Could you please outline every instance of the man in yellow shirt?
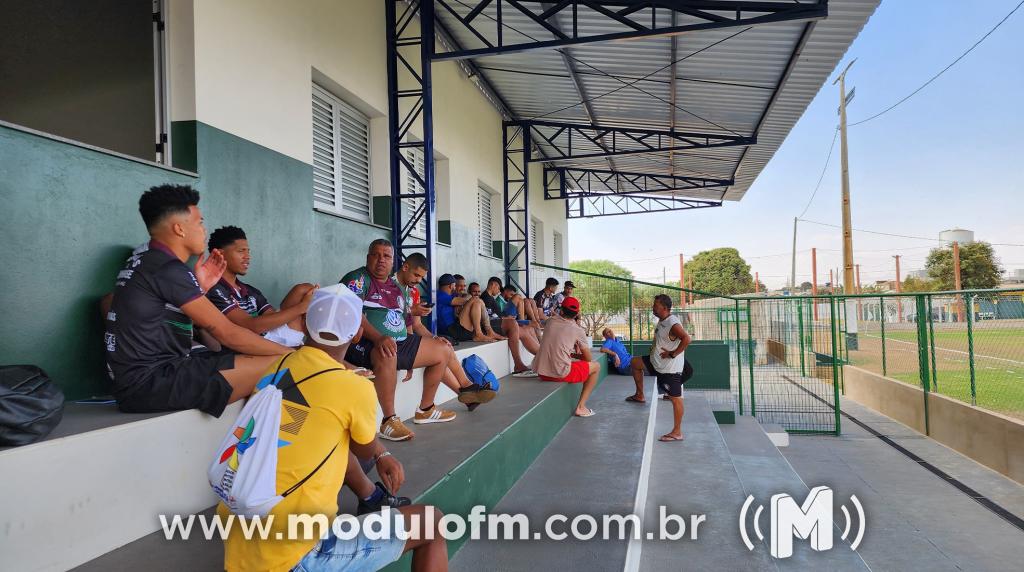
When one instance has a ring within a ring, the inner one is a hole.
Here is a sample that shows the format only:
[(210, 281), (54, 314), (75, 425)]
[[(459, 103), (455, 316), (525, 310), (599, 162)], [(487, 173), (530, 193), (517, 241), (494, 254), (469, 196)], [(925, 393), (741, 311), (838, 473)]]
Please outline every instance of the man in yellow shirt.
[[(366, 480), (355, 457), (374, 460), (381, 478), (391, 490), (398, 490), (404, 479), (402, 466), (376, 438), (376, 393), (370, 380), (345, 369), (341, 362), (350, 341), (357, 335), (362, 316), (360, 300), (343, 285), (317, 290), (303, 319), (306, 336), (305, 345), (274, 363), (257, 385), (257, 390), (273, 384), (282, 390), (281, 426), (278, 435), (276, 489), (284, 497), (264, 519), (269, 534), (246, 537), (237, 522), (231, 527), (225, 545), (225, 569), (229, 571), (322, 571), (379, 570), (397, 559), (406, 551), (414, 551), (413, 566), (415, 570), (447, 570), (447, 549), (437, 525), (442, 513), (433, 507), (416, 505), (384, 510), (390, 519), (390, 535), (371, 540), (362, 526), (353, 539), (336, 536), (336, 530), (349, 531), (351, 526), (324, 529), (320, 526), (300, 524), (318, 519), (330, 527), (338, 512), (337, 497), (348, 471)], [(228, 509), (222, 503), (217, 510), (222, 519), (228, 518)]]

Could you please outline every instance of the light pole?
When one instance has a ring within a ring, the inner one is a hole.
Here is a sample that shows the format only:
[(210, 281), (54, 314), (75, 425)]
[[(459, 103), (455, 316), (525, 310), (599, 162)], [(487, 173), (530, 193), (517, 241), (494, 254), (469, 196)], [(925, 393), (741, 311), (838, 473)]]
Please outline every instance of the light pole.
[[(857, 59), (853, 59), (846, 67), (833, 84), (839, 83), (839, 107), (841, 151), (841, 178), (843, 253), (843, 294), (854, 292), (854, 267), (849, 179), (846, 106), (854, 98), (854, 90), (847, 94), (845, 88), (845, 75)], [(846, 299), (844, 305), (846, 312), (847, 334), (847, 349), (858, 350), (857, 337), (857, 321), (855, 305), (850, 299)]]

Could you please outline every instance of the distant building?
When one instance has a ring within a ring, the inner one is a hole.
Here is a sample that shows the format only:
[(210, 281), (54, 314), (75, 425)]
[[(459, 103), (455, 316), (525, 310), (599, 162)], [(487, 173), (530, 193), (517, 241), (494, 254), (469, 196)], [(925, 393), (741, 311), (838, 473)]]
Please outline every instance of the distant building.
[(974, 242), (974, 232), (966, 229), (955, 228), (942, 231), (939, 234), (939, 238), (944, 241), (951, 242), (957, 242), (962, 245), (969, 244)]
[(923, 280), (929, 279), (929, 275), (927, 269), (921, 269), (908, 272), (907, 275), (908, 278), (913, 278)]

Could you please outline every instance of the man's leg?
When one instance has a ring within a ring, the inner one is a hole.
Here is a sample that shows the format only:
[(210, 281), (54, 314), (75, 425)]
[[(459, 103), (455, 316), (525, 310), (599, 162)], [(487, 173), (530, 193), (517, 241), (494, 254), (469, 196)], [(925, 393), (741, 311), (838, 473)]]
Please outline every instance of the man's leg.
[(532, 326), (520, 327), (520, 339), (523, 345), (531, 354), (535, 355), (539, 352), (540, 344), (540, 339), (537, 328), (531, 325)]
[(260, 378), (273, 363), (282, 356), (263, 356), (235, 355), (234, 360), (234, 368), (227, 370), (221, 370), (220, 372), (232, 387), (232, 392), (229, 404), (251, 395)]
[(441, 533), (439, 522), (443, 516), (443, 512), (435, 507), (426, 505), (412, 505), (399, 508), (404, 518), (406, 530), (410, 536), (405, 545), (403, 552), (413, 551), (412, 566), (413, 572), (443, 572), (448, 570), (448, 559), (446, 542)]
[(589, 374), (588, 379), (584, 382), (580, 397), (574, 413), (577, 415), (587, 415), (590, 411), (586, 406), (586, 402), (596, 386), (600, 372), (600, 365), (596, 362), (589, 362)]
[[(280, 309), (286, 309), (291, 307), (297, 305), (310, 289), (314, 288), (314, 285), (309, 283), (300, 283), (291, 288), (291, 289), (281, 302)], [(302, 318), (298, 317), (287, 324), (292, 329), (301, 332), (303, 331)]]
[(350, 451), (344, 481), (344, 485), (348, 486), (356, 495), (358, 499), (365, 499), (371, 496), (375, 492), (376, 488), (375, 484), (370, 480), (363, 468), (358, 458)]
[(671, 432), (661, 437), (662, 441), (671, 440), (679, 440), (683, 438), (681, 427), (682, 420), (684, 413), (684, 400), (682, 396), (678, 397), (671, 397), (670, 399), (673, 408), (674, 422), (673, 428)]
[(641, 356), (636, 356), (631, 359), (630, 365), (633, 377), (635, 382), (636, 390), (630, 400), (638, 402), (645, 402), (643, 375), (644, 376), (645, 370), (645, 365)]
[(507, 337), (509, 349), (514, 363), (513, 372), (521, 372), (530, 369), (522, 362), (520, 346), (521, 333), (517, 322), (511, 318), (506, 318), (501, 321), (503, 332)]
[(478, 299), (472, 299), (464, 305), (465, 307), (459, 318), (459, 324), (468, 331), (473, 332), (473, 341), (482, 342), (493, 341), (493, 338), (487, 335), (481, 326), (481, 321), (485, 313), (483, 302)]
[(445, 384), (459, 395), (459, 401), (465, 404), (489, 402), (497, 393), (490, 389), (482, 389), (469, 380), (452, 347), (442, 340), (424, 338), (421, 343), (419, 351), (416, 357), (417, 368), (421, 359), (426, 363), (435, 360), (441, 360), (449, 375), (443, 377)]
[(397, 356), (385, 356), (382, 352), (380, 346), (375, 346), (370, 353), (372, 367), (375, 377), (373, 382), (382, 411), (385, 420), (395, 415), (395, 394), (397, 383)]
[(425, 368), (423, 380), (423, 389), (419, 406), (421, 411), (426, 410), (433, 406), (437, 390), (446, 369), (446, 356), (440, 354), (438, 346), (448, 346), (443, 342), (429, 338), (422, 338), (413, 364), (414, 368)]

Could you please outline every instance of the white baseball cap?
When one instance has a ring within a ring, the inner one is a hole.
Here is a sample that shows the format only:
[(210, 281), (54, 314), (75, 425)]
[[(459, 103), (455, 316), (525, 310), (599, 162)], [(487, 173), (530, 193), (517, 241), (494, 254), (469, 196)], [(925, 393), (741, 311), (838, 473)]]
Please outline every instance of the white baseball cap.
[[(305, 320), (308, 333), (317, 343), (327, 346), (340, 346), (347, 343), (356, 335), (362, 321), (362, 300), (343, 284), (336, 284), (331, 286), (320, 288), (315, 292), (306, 314)], [(324, 339), (323, 334), (330, 334), (330, 338)]]

